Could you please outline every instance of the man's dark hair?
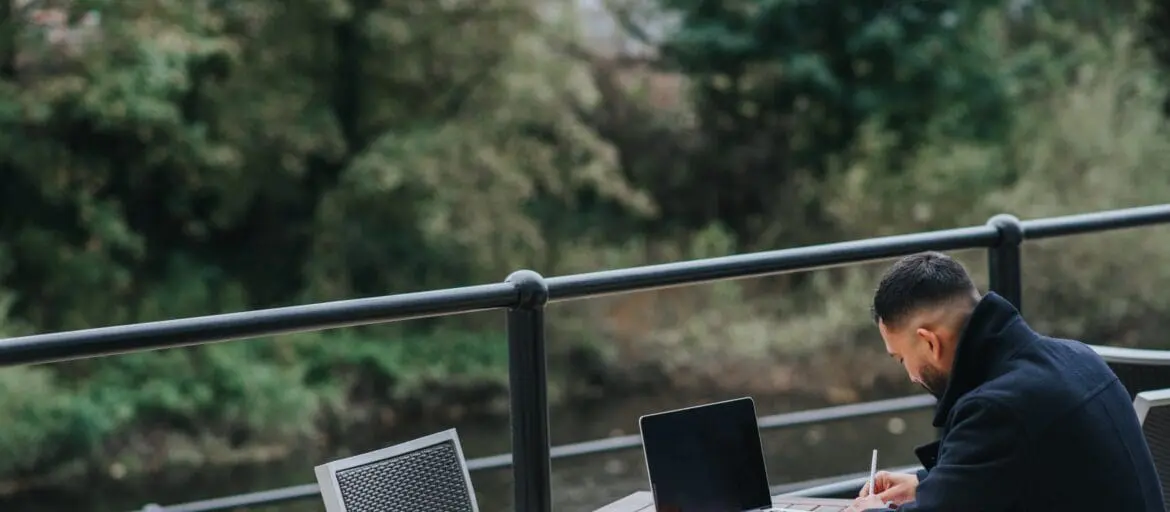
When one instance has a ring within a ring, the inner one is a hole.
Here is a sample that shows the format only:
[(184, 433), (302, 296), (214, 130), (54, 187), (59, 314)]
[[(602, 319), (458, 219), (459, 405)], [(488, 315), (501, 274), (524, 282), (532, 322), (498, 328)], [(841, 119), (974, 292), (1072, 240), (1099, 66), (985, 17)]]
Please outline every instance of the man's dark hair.
[(947, 255), (936, 252), (925, 252), (905, 257), (893, 264), (884, 274), (874, 295), (872, 307), (872, 313), (875, 323), (880, 321), (889, 326), (897, 326), (915, 312), (925, 308), (941, 305), (958, 299), (969, 298), (975, 301), (979, 296), (979, 292), (963, 266)]

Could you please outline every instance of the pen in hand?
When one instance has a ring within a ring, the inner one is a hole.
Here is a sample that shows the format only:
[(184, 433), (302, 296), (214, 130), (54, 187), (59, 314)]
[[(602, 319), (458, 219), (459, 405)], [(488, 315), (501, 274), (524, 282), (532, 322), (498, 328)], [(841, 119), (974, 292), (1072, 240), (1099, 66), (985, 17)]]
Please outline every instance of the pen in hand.
[(874, 449), (872, 453), (870, 474), (868, 484), (868, 488), (871, 495), (876, 495), (875, 483), (876, 467), (878, 454), (878, 450)]

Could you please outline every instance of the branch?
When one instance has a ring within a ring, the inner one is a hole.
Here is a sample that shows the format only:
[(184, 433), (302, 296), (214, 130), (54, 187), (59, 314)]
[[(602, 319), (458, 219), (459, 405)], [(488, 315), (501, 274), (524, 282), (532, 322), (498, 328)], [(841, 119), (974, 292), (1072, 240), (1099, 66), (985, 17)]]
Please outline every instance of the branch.
[(641, 26), (634, 19), (633, 10), (628, 3), (619, 4), (618, 0), (604, 0), (604, 4), (606, 9), (613, 17), (621, 29), (638, 42), (650, 46), (655, 46), (657, 44)]
[(620, 70), (636, 69), (667, 70), (668, 68), (661, 65), (662, 60), (657, 57), (643, 54), (623, 53), (610, 56), (600, 56), (590, 51), (577, 41), (550, 41), (549, 46), (554, 52), (565, 57), (593, 66), (602, 64)]

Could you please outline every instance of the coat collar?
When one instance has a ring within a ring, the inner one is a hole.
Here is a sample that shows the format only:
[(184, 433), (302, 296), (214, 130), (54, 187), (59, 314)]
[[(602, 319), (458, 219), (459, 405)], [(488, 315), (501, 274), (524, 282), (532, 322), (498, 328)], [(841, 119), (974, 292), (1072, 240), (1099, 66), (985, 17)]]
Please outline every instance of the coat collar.
[(935, 441), (915, 448), (915, 454), (924, 468), (928, 471), (933, 469), (937, 464), (937, 460), (941, 443), (940, 441)]
[(994, 292), (989, 292), (978, 303), (967, 321), (960, 338), (947, 387), (937, 404), (933, 425), (940, 428), (945, 424), (951, 410), (961, 397), (990, 378), (996, 365), (1014, 355), (1030, 337), (1004, 336), (1006, 330), (1018, 326), (1029, 331), (1018, 310), (1008, 301)]

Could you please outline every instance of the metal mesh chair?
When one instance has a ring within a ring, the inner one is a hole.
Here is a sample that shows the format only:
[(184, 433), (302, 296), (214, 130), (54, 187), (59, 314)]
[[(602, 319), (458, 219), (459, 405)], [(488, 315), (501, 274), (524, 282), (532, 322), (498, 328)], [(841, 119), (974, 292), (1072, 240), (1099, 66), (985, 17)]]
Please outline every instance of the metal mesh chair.
[(320, 465), (314, 469), (327, 512), (479, 512), (466, 464), (456, 432), (452, 429), (390, 447)]
[(1098, 346), (1091, 347), (1105, 360), (1127, 389), (1132, 400), (1139, 393), (1152, 390), (1170, 389), (1170, 351)]
[(1170, 505), (1170, 389), (1139, 392), (1134, 401), (1134, 406), (1145, 437), (1150, 449), (1162, 487), (1165, 502)]

